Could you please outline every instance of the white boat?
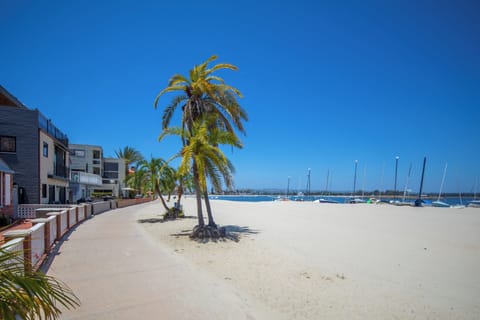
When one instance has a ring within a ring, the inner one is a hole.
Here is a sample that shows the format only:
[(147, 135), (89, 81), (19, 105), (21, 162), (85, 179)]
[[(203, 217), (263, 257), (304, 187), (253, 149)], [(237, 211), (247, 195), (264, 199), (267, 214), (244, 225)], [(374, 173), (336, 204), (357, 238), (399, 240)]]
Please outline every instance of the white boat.
[(362, 199), (358, 198), (350, 198), (352, 199), (348, 199), (347, 202), (352, 204), (365, 203), (366, 201)]
[(470, 207), (476, 208), (480, 208), (480, 200), (473, 200), (469, 202), (467, 206)]
[(450, 207), (450, 205), (444, 202), (437, 200), (438, 201), (433, 201), (432, 204), (433, 207)]
[(332, 203), (336, 204), (340, 202), (337, 201), (328, 199), (320, 198), (321, 199), (317, 199), (312, 202), (317, 203)]

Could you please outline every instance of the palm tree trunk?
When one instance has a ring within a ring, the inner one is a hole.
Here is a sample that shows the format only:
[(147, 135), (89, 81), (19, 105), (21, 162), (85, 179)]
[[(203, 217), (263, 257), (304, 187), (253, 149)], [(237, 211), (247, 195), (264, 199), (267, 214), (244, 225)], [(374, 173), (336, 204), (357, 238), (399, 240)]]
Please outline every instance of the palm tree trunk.
[(198, 224), (201, 228), (205, 225), (203, 217), (202, 207), (201, 196), (201, 191), (199, 179), (199, 176), (197, 168), (196, 162), (194, 159), (193, 164), (193, 174), (194, 186), (196, 194), (197, 208)]
[(181, 200), (183, 193), (183, 184), (180, 182), (178, 187), (177, 190), (178, 205), (180, 206)]
[(211, 208), (208, 196), (208, 193), (206, 189), (204, 191), (204, 195), (207, 212), (208, 218), (208, 225), (212, 227), (216, 227), (216, 224), (213, 217)]
[(167, 211), (168, 213), (169, 209), (163, 197), (158, 185), (156, 185), (155, 188), (156, 193), (158, 194), (161, 200), (162, 204)]

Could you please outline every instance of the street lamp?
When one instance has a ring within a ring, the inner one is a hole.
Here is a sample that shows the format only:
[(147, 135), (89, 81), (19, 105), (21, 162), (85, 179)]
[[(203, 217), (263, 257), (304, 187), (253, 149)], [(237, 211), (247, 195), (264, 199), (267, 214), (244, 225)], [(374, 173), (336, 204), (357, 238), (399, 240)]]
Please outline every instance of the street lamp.
[(397, 180), (398, 164), (399, 156), (396, 156), (395, 158), (396, 162), (395, 171), (394, 190), (394, 200), (396, 199), (397, 187)]
[(355, 196), (356, 186), (356, 182), (357, 170), (358, 160), (355, 160), (355, 170), (354, 177), (353, 192), (353, 196)]
[(310, 192), (311, 188), (310, 183), (310, 178), (311, 170), (312, 169), (308, 168), (307, 183), (307, 196), (310, 196)]

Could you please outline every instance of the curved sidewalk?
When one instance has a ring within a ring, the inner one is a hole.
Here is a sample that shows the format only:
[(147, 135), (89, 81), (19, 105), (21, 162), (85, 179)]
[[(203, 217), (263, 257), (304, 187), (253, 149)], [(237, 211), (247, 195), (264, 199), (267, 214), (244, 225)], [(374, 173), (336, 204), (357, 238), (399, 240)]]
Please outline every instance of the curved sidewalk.
[(52, 254), (54, 260), (49, 260), (48, 273), (65, 282), (81, 300), (81, 307), (63, 312), (62, 319), (265, 319), (265, 314), (259, 315), (257, 310), (233, 288), (209, 275), (193, 268), (189, 262), (174, 254), (173, 250), (154, 242), (137, 222), (139, 215), (147, 210), (153, 214), (163, 212), (157, 201), (153, 202), (114, 210), (95, 216), (74, 228), (55, 249), (56, 253)]

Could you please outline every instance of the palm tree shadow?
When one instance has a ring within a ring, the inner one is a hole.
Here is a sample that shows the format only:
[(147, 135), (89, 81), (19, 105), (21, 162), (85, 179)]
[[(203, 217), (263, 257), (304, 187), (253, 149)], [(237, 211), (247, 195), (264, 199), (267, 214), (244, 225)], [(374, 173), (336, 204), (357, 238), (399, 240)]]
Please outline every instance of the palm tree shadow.
[(170, 219), (164, 220), (163, 217), (158, 218), (154, 218), (138, 219), (137, 222), (140, 223), (152, 223), (150, 224), (157, 223), (163, 223), (171, 221), (186, 219), (195, 219), (198, 217), (192, 216), (183, 216), (185, 217), (174, 219)]
[[(195, 241), (199, 243), (218, 242), (223, 242), (230, 241), (239, 242), (243, 235), (252, 235), (257, 234), (261, 231), (252, 229), (250, 227), (246, 226), (227, 225), (222, 227), (225, 231), (225, 236), (218, 238), (195, 238), (191, 240)], [(192, 230), (182, 230), (181, 232), (173, 234), (170, 236), (178, 237), (187, 236), (191, 235)]]

